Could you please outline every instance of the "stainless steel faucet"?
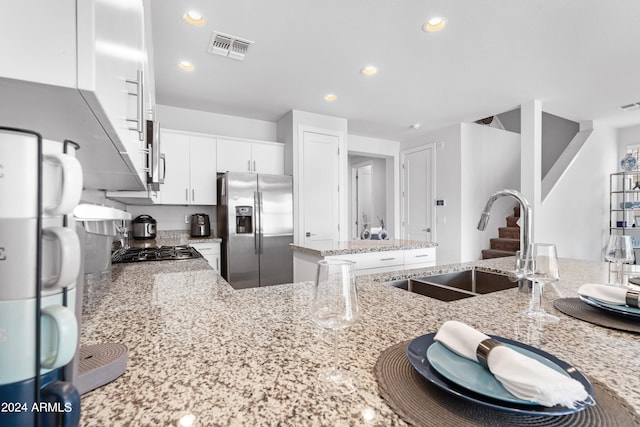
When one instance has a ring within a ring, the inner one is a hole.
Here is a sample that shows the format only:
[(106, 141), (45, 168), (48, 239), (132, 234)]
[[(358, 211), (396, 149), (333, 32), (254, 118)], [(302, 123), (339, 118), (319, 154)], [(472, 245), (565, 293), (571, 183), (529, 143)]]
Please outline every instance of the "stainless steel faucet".
[(485, 230), (487, 224), (490, 216), (490, 211), (493, 204), (497, 199), (506, 196), (510, 196), (516, 199), (520, 205), (520, 216), (521, 220), (520, 227), (520, 259), (516, 259), (516, 269), (514, 278), (522, 279), (521, 267), (524, 267), (524, 262), (529, 256), (532, 232), (532, 210), (531, 206), (525, 197), (518, 191), (509, 189), (505, 189), (496, 192), (488, 200), (482, 213), (477, 229), (481, 231)]

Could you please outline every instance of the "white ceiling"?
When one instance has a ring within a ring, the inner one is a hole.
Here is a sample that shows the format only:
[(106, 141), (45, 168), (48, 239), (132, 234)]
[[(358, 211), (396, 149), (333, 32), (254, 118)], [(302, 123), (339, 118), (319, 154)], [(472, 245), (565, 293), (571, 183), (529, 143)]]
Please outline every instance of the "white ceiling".
[[(640, 1), (636, 0), (432, 0), (152, 0), (152, 7), (157, 103), (275, 122), (292, 109), (345, 118), (349, 121), (349, 133), (402, 141), (434, 129), (460, 122), (471, 121), (513, 109), (533, 99), (540, 99), (546, 112), (577, 121), (601, 120), (617, 128), (640, 124), (640, 109), (625, 113), (618, 106), (640, 101)], [(213, 29), (255, 42), (242, 62), (206, 52)], [(436, 14), (448, 18), (448, 26), (438, 34), (421, 32), (422, 23)], [(181, 18), (186, 9), (196, 9), (205, 16), (207, 24), (200, 28), (187, 25)], [(379, 73), (371, 78), (360, 75), (359, 70), (370, 63), (378, 67)], [(176, 65), (184, 59), (196, 65), (193, 72), (180, 71)], [(331, 104), (322, 100), (326, 93), (335, 93), (339, 98)], [(409, 128), (414, 122), (423, 124), (418, 131)]]

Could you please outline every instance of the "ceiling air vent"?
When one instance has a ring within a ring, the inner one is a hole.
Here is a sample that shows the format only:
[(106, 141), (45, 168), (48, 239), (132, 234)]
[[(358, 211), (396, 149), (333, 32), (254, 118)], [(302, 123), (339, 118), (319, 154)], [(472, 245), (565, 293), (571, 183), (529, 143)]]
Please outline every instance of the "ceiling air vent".
[(242, 61), (244, 59), (249, 47), (254, 42), (238, 38), (234, 36), (214, 31), (212, 34), (209, 45), (208, 52), (210, 53), (219, 55)]
[(632, 110), (640, 109), (640, 102), (636, 102), (636, 103), (629, 104), (621, 106), (619, 108), (625, 111), (634, 111)]

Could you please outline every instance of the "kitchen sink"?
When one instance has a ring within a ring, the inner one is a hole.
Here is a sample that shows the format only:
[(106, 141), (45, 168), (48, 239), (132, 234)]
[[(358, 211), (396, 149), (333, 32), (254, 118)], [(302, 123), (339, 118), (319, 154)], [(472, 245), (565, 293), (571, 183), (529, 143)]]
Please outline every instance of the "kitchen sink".
[(471, 269), (472, 270), (459, 271), (437, 275), (386, 282), (387, 285), (395, 287), (415, 293), (437, 299), (443, 301), (453, 301), (474, 296), (517, 287), (517, 283), (512, 282), (503, 274)]

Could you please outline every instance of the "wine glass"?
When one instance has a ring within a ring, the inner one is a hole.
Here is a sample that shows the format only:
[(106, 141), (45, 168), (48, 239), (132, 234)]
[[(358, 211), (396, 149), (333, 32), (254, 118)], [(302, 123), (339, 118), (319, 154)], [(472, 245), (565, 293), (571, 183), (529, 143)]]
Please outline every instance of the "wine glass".
[(606, 251), (605, 258), (608, 262), (615, 262), (617, 275), (616, 283), (622, 286), (624, 285), (623, 276), (623, 263), (629, 263), (635, 260), (631, 236), (625, 235), (610, 235)]
[(525, 277), (533, 283), (531, 299), (529, 307), (524, 313), (529, 317), (541, 322), (559, 322), (559, 317), (546, 313), (542, 306), (543, 302), (544, 284), (560, 280), (559, 279), (558, 262), (556, 246), (552, 244), (541, 243), (537, 244), (532, 244), (528, 259), (525, 260)]
[(336, 390), (345, 393), (353, 392), (358, 384), (355, 379), (348, 371), (338, 366), (338, 331), (354, 324), (359, 319), (359, 311), (354, 269), (354, 262), (343, 260), (323, 260), (318, 262), (317, 273), (313, 294), (312, 309), (312, 318), (319, 326), (333, 330), (333, 362), (331, 367), (320, 370), (317, 375), (318, 386), (323, 390)]

